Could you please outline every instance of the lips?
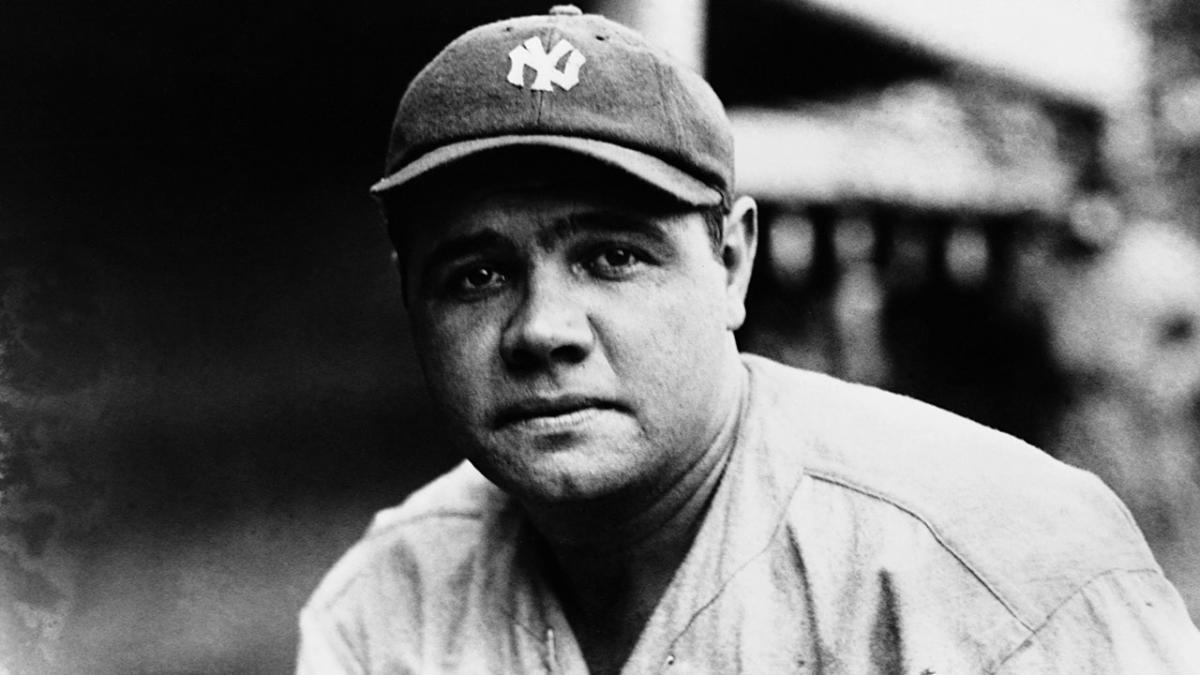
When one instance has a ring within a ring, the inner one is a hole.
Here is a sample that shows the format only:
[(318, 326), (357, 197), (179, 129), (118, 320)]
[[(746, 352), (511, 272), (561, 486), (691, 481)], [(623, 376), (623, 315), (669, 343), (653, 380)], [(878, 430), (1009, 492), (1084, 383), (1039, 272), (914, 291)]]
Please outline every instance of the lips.
[(518, 425), (525, 425), (558, 420), (564, 422), (577, 421), (582, 422), (598, 411), (609, 410), (620, 410), (621, 406), (612, 401), (595, 397), (579, 395), (561, 395), (563, 396), (531, 398), (501, 407), (494, 418), (494, 427), (498, 429)]

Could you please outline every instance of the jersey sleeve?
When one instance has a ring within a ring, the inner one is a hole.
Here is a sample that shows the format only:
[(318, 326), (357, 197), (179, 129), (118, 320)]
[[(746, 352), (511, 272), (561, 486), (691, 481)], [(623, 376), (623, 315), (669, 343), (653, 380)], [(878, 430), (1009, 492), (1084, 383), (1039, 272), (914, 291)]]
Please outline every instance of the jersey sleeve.
[(351, 642), (343, 631), (330, 616), (317, 611), (312, 606), (301, 611), (299, 620), (300, 638), (296, 668), (296, 675), (357, 675), (366, 672), (355, 653)]
[(1176, 590), (1155, 568), (1129, 571), (1118, 570), (1107, 572), (1093, 579), (1054, 610), (1004, 661), (995, 672), (1006, 674), (1029, 673), (1083, 673), (1106, 674), (1143, 673), (1193, 675), (1200, 672), (1200, 633), (1190, 619)]

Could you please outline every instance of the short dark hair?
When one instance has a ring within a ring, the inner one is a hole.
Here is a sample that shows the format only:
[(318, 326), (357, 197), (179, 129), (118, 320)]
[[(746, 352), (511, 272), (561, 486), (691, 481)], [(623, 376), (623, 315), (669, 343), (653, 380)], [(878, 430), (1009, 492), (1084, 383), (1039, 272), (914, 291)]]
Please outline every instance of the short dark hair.
[(721, 204), (704, 208), (701, 212), (714, 255), (720, 260), (724, 241), (724, 230), (725, 220), (730, 212)]

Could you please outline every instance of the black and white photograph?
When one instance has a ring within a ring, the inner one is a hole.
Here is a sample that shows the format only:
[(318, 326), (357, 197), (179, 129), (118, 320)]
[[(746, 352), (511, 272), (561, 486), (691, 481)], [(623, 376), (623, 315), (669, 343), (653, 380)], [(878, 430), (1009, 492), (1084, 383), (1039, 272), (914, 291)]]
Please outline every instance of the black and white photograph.
[(1182, 0), (470, 0), (56, 3), (0, 2), (0, 675), (451, 674), (455, 673), (945, 675), (1200, 674), (1200, 4)]

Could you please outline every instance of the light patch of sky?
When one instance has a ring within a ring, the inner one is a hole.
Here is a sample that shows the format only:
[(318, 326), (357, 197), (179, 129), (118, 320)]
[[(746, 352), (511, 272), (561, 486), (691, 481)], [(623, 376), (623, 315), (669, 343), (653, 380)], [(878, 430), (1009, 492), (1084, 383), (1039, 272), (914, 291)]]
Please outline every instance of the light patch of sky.
[(950, 55), (1054, 91), (1101, 106), (1118, 106), (1137, 96), (1145, 74), (1145, 40), (1135, 26), (1129, 0), (791, 0), (817, 6), (846, 15), (941, 54)]

